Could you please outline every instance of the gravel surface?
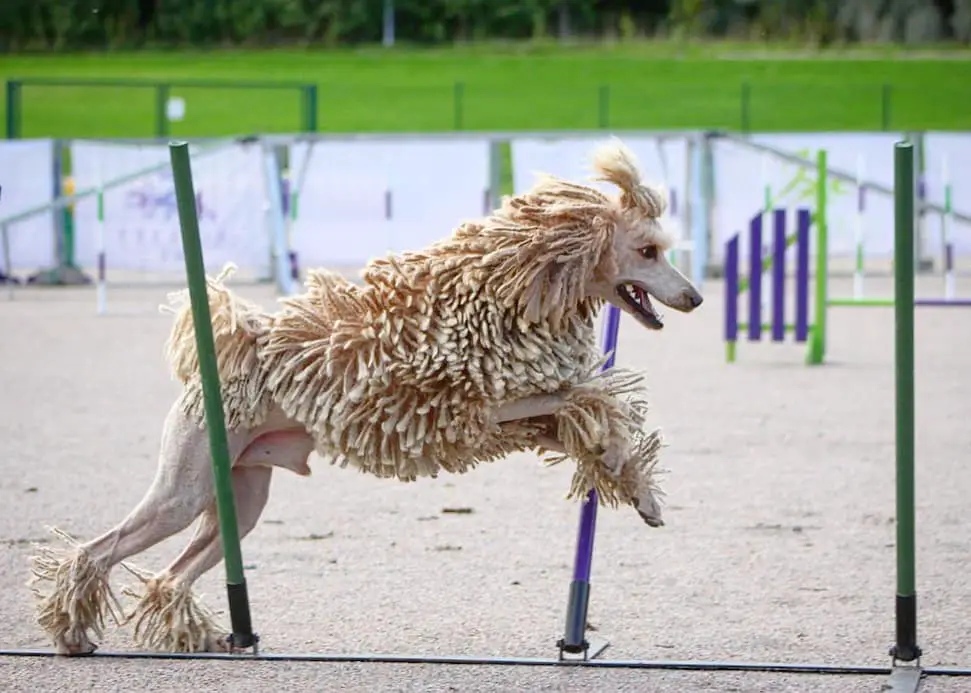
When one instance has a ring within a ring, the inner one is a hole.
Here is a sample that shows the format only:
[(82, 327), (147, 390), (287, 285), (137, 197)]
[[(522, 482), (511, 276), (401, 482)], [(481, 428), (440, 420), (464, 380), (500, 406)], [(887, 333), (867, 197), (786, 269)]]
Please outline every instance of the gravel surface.
[[(609, 659), (746, 660), (886, 665), (894, 631), (894, 487), (893, 312), (889, 309), (832, 309), (828, 366), (807, 368), (802, 345), (739, 344), (739, 363), (727, 366), (720, 336), (723, 287), (711, 281), (703, 308), (689, 317), (669, 312), (663, 333), (648, 333), (624, 318), (617, 362), (646, 370), (653, 393), (654, 421), (667, 432), (665, 528), (651, 530), (628, 508), (600, 512), (589, 619), (597, 634), (610, 639)], [(306, 479), (278, 470), (263, 521), (243, 545), (255, 627), (266, 652), (372, 652), (551, 657), (562, 631), (579, 507), (565, 500), (571, 469), (545, 468), (532, 455), (517, 455), (463, 475), (408, 485), (365, 477), (312, 458), (313, 476)], [(111, 291), (108, 316), (97, 317), (93, 289), (23, 289), (8, 303), (0, 293), (0, 537), (0, 648), (48, 647), (32, 616), (27, 563), (31, 541), (54, 541), (45, 528), (53, 524), (84, 540), (110, 528), (139, 500), (154, 473), (161, 421), (177, 391), (160, 356), (171, 317), (157, 313), (166, 289), (147, 287)], [(502, 667), (31, 659), (0, 657), (0, 691), (220, 691), (248, 687), (261, 691), (880, 691), (882, 678)], [(964, 309), (919, 309), (917, 316), (918, 524), (920, 639), (927, 665), (971, 665), (966, 615), (971, 612), (971, 583), (965, 576), (971, 541), (963, 516), (971, 490), (968, 379), (971, 369), (971, 314)], [(154, 571), (169, 561), (187, 539), (185, 532), (132, 560)], [(208, 605), (224, 607), (222, 565), (196, 585)], [(928, 679), (923, 691), (971, 691), (971, 679)], [(130, 632), (113, 627), (100, 646), (104, 650), (131, 649)], [(268, 305), (275, 299), (269, 287), (246, 287), (241, 293)], [(848, 283), (834, 280), (831, 294), (847, 295)], [(933, 295), (941, 282), (928, 280), (919, 293)], [(119, 587), (130, 581), (120, 569), (114, 574)]]

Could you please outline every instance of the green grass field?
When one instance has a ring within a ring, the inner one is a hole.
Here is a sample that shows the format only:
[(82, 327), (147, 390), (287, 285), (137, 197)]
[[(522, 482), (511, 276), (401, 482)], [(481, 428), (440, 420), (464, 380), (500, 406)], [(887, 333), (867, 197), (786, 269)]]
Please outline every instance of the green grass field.
[[(971, 129), (971, 53), (954, 51), (931, 59), (890, 52), (862, 55), (857, 52), (796, 55), (764, 48), (758, 56), (731, 46), (645, 43), (570, 47), (522, 45), (437, 49), (296, 50), (5, 56), (0, 60), (0, 80), (40, 78), (128, 79), (176, 82), (185, 79), (286, 81), (319, 85), (318, 130), (332, 132), (566, 129), (673, 129), (716, 128), (759, 131)], [(151, 137), (156, 135), (156, 91), (150, 87), (70, 87), (26, 84), (21, 90), (20, 133), (22, 137), (57, 136)], [(299, 90), (174, 87), (170, 94), (186, 99), (186, 119), (171, 124), (170, 135), (187, 137), (297, 131), (302, 127)]]

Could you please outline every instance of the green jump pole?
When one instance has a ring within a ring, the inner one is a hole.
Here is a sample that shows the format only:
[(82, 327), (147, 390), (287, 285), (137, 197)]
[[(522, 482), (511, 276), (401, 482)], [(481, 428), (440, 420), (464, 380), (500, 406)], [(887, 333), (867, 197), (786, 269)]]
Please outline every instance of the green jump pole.
[(895, 251), (894, 262), (895, 308), (896, 450), (896, 552), (897, 584), (896, 607), (896, 643), (891, 649), (891, 657), (907, 662), (920, 658), (921, 650), (917, 643), (917, 613), (915, 579), (915, 502), (914, 321), (914, 148), (911, 142), (897, 142), (895, 146), (895, 178), (894, 193), (895, 215)]
[(828, 234), (827, 211), (827, 150), (821, 149), (817, 153), (816, 210), (815, 214), (816, 244), (815, 292), (813, 325), (810, 335), (807, 363), (811, 365), (823, 364), (825, 357), (827, 305), (828, 301)]
[(253, 633), (248, 595), (243, 568), (236, 510), (231, 478), (231, 466), (207, 292), (207, 288), (188, 144), (180, 142), (170, 144), (170, 155), (190, 298), (213, 467), (218, 518), (223, 546), (232, 634), (228, 637), (230, 646), (235, 649), (256, 648), (259, 637)]

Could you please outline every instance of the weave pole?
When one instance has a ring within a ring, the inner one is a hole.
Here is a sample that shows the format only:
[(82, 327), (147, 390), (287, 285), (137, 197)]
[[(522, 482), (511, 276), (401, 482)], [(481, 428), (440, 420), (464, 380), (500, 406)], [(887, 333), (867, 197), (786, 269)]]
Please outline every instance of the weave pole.
[(232, 631), (228, 643), (231, 649), (257, 648), (258, 636), (253, 633), (248, 595), (243, 568), (237, 518), (231, 476), (231, 466), (207, 292), (207, 288), (188, 143), (170, 143), (170, 155), (190, 298), (213, 468), (218, 516), (223, 547), (228, 599)]
[(896, 558), (897, 580), (896, 609), (896, 641), (890, 652), (893, 659), (908, 662), (920, 659), (921, 649), (917, 643), (917, 604), (915, 584), (915, 508), (914, 313), (914, 154), (912, 142), (895, 143), (895, 255), (894, 259), (895, 279), (895, 363), (896, 397), (895, 409), (896, 425)]
[[(582, 505), (579, 523), (573, 575), (569, 593), (564, 637), (557, 644), (562, 658), (564, 652), (573, 653), (583, 653), (584, 659), (595, 657), (607, 646), (606, 642), (600, 643), (593, 649), (585, 637), (590, 590), (590, 580), (595, 534), (598, 500), (598, 496), (595, 489), (591, 489)], [(614, 366), (621, 313), (617, 307), (608, 304), (603, 337), (603, 350), (607, 357), (602, 370), (606, 371)]]

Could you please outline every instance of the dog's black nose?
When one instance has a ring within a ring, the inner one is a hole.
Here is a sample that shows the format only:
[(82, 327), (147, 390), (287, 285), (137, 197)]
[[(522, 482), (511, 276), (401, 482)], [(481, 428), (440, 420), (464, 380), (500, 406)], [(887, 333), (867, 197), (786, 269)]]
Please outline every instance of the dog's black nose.
[(691, 304), (692, 308), (696, 308), (702, 304), (704, 299), (697, 291), (691, 291), (688, 293), (688, 297)]

